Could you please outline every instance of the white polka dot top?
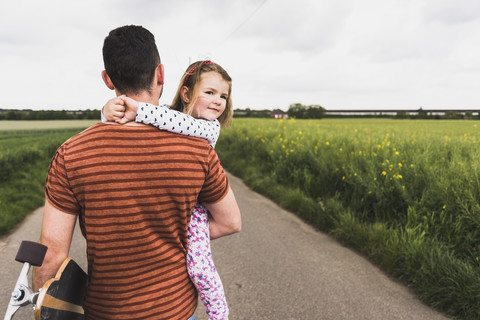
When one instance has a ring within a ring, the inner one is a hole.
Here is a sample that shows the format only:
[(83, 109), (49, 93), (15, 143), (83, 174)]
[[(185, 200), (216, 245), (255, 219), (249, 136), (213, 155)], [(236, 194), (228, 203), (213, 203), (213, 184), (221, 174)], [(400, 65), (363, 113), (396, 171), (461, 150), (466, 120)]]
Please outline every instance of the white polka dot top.
[[(198, 119), (176, 110), (170, 109), (166, 104), (158, 106), (149, 103), (139, 102), (139, 104), (135, 121), (141, 123), (153, 125), (159, 129), (171, 132), (205, 139), (213, 146), (214, 148), (219, 136), (221, 127), (218, 120), (209, 121), (202, 119)], [(101, 117), (102, 123), (107, 121), (102, 112)]]
[(147, 103), (139, 102), (136, 119), (136, 122), (153, 125), (159, 129), (194, 137), (206, 139), (214, 148), (220, 133), (220, 125), (218, 120), (209, 121), (202, 119), (197, 119), (191, 116), (176, 110), (171, 109), (166, 105), (157, 106)]

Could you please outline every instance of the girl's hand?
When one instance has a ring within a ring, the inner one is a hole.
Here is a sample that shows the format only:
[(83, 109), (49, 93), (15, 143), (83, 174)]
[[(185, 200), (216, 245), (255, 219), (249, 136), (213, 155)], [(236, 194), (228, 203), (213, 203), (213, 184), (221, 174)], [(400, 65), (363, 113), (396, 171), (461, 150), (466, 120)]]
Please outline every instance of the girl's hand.
[(125, 96), (118, 96), (120, 97), (113, 98), (108, 101), (104, 107), (103, 106), (102, 112), (105, 118), (109, 121), (116, 121), (123, 118), (125, 109), (124, 100), (121, 98)]
[(124, 124), (131, 121), (135, 121), (137, 113), (138, 107), (138, 102), (128, 97), (123, 95), (121, 98), (125, 107), (125, 111), (120, 119), (115, 120), (117, 123)]

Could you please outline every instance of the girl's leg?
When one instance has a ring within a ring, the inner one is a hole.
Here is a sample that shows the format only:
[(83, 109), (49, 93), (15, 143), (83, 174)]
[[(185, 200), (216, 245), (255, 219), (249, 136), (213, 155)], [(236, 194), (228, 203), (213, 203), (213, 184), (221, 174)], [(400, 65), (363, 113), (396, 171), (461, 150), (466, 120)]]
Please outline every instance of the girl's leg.
[(210, 247), (210, 240), (207, 210), (198, 203), (192, 213), (191, 220), (188, 228), (187, 253), (187, 270), (192, 281), (196, 287), (200, 297), (206, 308), (206, 312), (210, 319), (228, 319), (228, 308), (225, 297), (223, 286), (220, 278), (215, 268)]

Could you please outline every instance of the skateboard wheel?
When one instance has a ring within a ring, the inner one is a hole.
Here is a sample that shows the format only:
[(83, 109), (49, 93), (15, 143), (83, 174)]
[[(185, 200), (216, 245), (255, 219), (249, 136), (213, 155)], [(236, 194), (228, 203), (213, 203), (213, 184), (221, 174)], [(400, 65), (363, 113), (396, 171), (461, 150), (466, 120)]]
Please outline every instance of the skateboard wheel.
[(22, 242), (16, 256), (15, 260), (19, 262), (23, 263), (27, 262), (34, 266), (41, 266), (42, 264), (48, 248), (45, 246), (36, 242), (28, 241), (22, 241)]

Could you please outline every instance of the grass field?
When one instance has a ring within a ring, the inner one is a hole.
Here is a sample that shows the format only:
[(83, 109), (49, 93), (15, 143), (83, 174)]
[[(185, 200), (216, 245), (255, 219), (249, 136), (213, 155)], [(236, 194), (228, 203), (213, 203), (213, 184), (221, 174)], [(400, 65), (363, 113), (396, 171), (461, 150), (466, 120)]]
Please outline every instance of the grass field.
[(235, 119), (233, 127), (223, 131), (217, 147), (222, 163), (229, 171), (243, 178), (250, 187), (266, 195), (320, 229), (332, 234), (344, 243), (368, 256), (385, 270), (414, 287), (424, 301), (460, 319), (480, 319), (480, 134), (478, 121), (425, 121), (376, 119), (362, 120), (287, 120)]
[[(224, 167), (241, 178), (253, 189), (264, 194), (318, 228), (331, 234), (345, 244), (367, 256), (386, 271), (412, 287), (425, 302), (459, 319), (480, 319), (480, 134), (478, 121), (436, 121), (375, 119), (361, 120), (303, 120), (235, 119), (232, 127), (223, 131), (216, 148)], [(34, 127), (34, 122), (2, 122), (0, 126), (0, 233), (6, 233), (28, 213), (43, 203), (43, 186), (49, 161), (57, 147), (68, 138), (95, 122), (46, 121), (42, 129)]]
[(69, 121), (0, 121), (0, 235), (7, 233), (29, 213), (44, 204), (43, 188), (48, 167), (51, 158), (58, 146), (70, 137), (96, 122), (91, 120)]
[(30, 130), (57, 129), (80, 128), (82, 127), (85, 128), (90, 126), (100, 121), (96, 120), (63, 120), (33, 121), (34, 120), (28, 121), (14, 121), (0, 120), (0, 131)]

